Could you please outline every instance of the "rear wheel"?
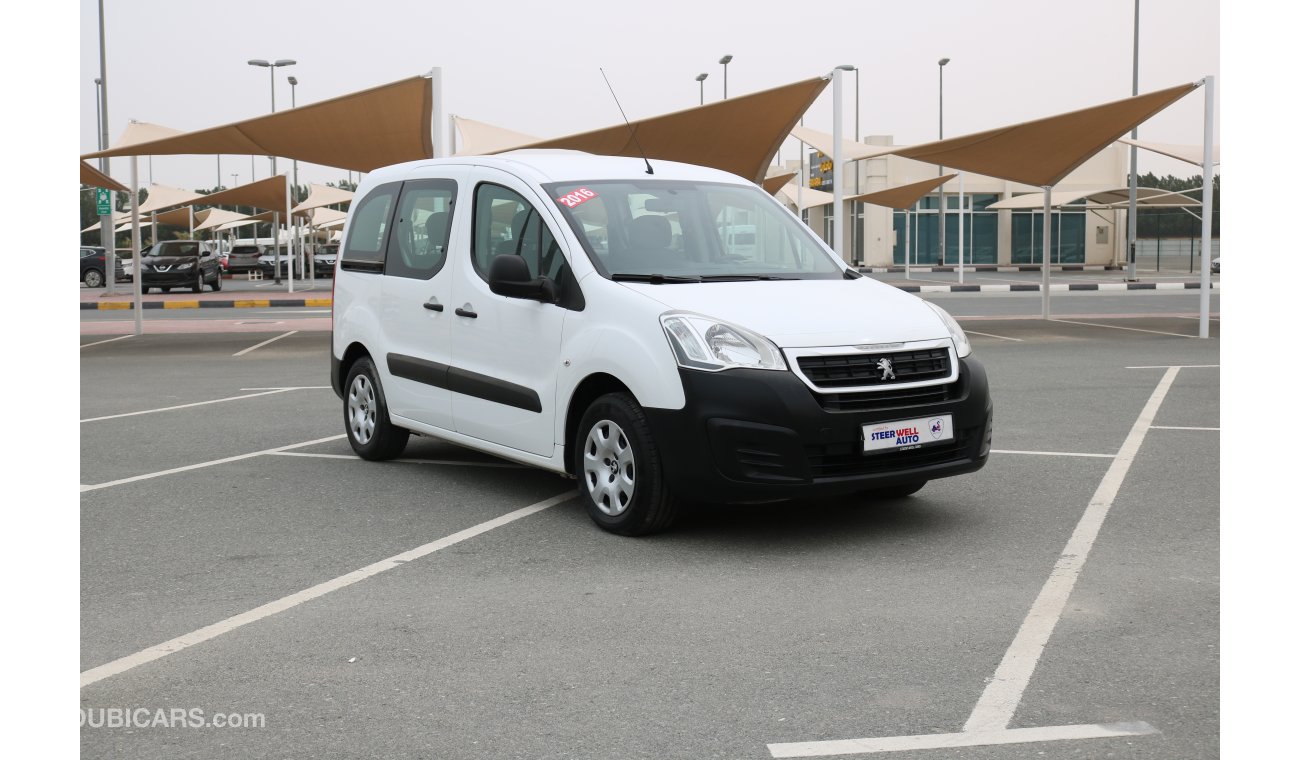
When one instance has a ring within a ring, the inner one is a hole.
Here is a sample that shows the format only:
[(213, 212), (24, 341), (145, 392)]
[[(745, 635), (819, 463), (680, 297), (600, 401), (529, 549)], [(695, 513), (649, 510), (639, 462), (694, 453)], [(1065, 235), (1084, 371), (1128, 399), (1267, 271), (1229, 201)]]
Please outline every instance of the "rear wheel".
[(575, 448), (575, 467), (583, 502), (591, 518), (601, 528), (613, 533), (630, 536), (644, 535), (667, 529), (679, 513), (680, 501), (669, 491), (662, 472), (660, 456), (643, 411), (635, 399), (625, 393), (613, 393), (597, 398), (585, 413), (576, 433)]
[(196, 280), (194, 285), (192, 287), (192, 292), (197, 293), (201, 293), (203, 285), (203, 274), (201, 269), (196, 276)]
[(222, 282), (223, 278), (221, 273), (218, 273), (214, 279), (212, 285), (212, 289), (214, 292), (218, 292), (222, 290)]
[(355, 362), (349, 372), (344, 386), (346, 390), (343, 409), (345, 425), (350, 445), (360, 458), (374, 461), (390, 459), (400, 455), (408, 441), (410, 432), (391, 423), (378, 374), (370, 357), (362, 357)]
[(83, 274), (83, 282), (90, 288), (98, 288), (104, 286), (104, 275), (99, 270), (93, 269), (88, 269)]

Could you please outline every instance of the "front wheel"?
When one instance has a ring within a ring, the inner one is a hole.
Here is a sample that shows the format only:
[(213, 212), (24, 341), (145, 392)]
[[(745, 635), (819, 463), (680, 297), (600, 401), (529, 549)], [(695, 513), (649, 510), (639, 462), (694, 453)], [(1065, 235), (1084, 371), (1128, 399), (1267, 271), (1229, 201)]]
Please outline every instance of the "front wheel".
[(197, 293), (201, 293), (203, 285), (203, 275), (201, 271), (200, 271), (197, 276), (195, 283), (192, 287), (192, 292)]
[(645, 535), (667, 529), (677, 516), (680, 501), (669, 491), (663, 475), (660, 456), (643, 411), (635, 399), (625, 393), (614, 393), (597, 398), (586, 411), (578, 428), (575, 443), (575, 469), (583, 502), (592, 520), (605, 531), (628, 536)]
[(391, 424), (378, 373), (369, 357), (362, 357), (353, 364), (347, 376), (343, 413), (349, 443), (358, 456), (364, 459), (375, 461), (391, 459), (401, 454), (408, 442), (410, 431)]

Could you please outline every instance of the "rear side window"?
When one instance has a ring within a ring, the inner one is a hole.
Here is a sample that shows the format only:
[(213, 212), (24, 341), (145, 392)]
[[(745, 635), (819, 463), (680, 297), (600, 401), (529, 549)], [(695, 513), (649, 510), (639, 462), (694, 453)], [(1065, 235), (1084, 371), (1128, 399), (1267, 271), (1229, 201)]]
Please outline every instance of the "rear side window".
[(384, 245), (395, 200), (400, 183), (392, 183), (377, 188), (365, 197), (353, 210), (343, 251), (342, 269), (383, 272)]
[(429, 179), (407, 181), (402, 188), (386, 257), (386, 274), (417, 279), (428, 279), (440, 271), (446, 260), (457, 184), (453, 180)]

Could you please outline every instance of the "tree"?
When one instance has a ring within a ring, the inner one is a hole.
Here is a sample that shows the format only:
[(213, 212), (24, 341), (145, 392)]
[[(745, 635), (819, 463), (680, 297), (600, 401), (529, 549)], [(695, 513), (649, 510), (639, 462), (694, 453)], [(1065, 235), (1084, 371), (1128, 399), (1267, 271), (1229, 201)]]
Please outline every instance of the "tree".
[[(1201, 233), (1201, 208), (1189, 208), (1196, 216), (1181, 209), (1138, 209), (1137, 232), (1139, 238), (1174, 237), (1199, 237)], [(1155, 177), (1154, 173), (1149, 172), (1138, 176), (1137, 186), (1180, 192), (1190, 197), (1201, 199), (1203, 182), (1201, 174), (1182, 179), (1174, 176)], [(1219, 233), (1219, 215), (1222, 195), (1219, 175), (1215, 175), (1213, 181), (1213, 216), (1212, 235), (1217, 237)]]

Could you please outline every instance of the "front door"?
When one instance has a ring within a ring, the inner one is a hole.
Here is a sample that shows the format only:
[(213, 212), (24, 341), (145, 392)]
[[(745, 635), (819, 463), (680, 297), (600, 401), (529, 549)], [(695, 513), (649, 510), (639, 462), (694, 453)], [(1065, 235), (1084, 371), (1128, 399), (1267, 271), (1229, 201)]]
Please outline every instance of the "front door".
[(473, 177), (472, 214), (468, 249), (454, 252), (458, 258), (452, 291), (452, 371), (452, 409), (457, 432), (542, 456), (554, 455), (555, 395), (565, 311), (561, 306), (494, 294), (488, 289), (487, 274), (495, 256), (520, 255), (528, 264), (533, 277), (545, 275), (560, 282), (568, 262), (552, 231), (560, 223), (527, 184), (501, 170), (476, 166)]

